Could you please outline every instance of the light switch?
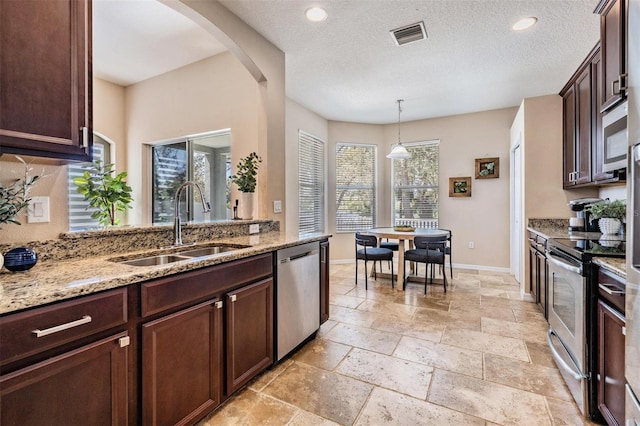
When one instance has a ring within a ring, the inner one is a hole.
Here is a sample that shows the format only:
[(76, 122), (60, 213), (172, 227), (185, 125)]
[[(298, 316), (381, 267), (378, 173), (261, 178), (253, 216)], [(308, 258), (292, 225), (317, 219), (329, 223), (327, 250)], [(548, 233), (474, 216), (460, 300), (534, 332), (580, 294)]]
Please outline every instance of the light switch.
[(32, 197), (29, 203), (29, 207), (28, 211), (27, 220), (28, 223), (46, 223), (50, 222), (50, 218), (49, 197), (46, 197)]
[(275, 200), (274, 202), (273, 200), (273, 205), (274, 213), (281, 213), (282, 211), (282, 205), (281, 200)]

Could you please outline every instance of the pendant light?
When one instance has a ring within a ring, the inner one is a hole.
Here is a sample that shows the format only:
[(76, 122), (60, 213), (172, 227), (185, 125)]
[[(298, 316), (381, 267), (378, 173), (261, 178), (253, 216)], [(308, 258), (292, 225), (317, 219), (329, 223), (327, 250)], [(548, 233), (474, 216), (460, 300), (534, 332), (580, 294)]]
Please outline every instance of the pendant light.
[(392, 150), (386, 157), (392, 159), (406, 159), (411, 158), (411, 155), (401, 143), (400, 130), (400, 115), (402, 110), (401, 105), (402, 99), (397, 100), (398, 106), (398, 144), (394, 146)]

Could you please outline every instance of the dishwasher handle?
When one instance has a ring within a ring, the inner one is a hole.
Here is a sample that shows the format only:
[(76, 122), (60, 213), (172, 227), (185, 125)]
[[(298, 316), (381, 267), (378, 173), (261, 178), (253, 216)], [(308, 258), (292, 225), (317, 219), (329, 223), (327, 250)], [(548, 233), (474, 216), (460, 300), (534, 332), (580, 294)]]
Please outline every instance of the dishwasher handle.
[(313, 255), (319, 253), (319, 250), (312, 250), (305, 252), (296, 254), (289, 257), (284, 258), (279, 261), (280, 264), (284, 264), (292, 262), (299, 259)]

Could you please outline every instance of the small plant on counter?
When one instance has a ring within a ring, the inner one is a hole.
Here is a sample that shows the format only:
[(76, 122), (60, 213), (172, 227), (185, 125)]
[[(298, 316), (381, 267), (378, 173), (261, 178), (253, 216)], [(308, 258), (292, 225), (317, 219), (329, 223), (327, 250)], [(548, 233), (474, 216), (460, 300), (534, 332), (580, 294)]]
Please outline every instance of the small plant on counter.
[(37, 175), (33, 176), (30, 175), (31, 169), (21, 157), (15, 156), (19, 161), (23, 163), (24, 167), (24, 173), (23, 177), (15, 179), (6, 186), (0, 182), (0, 225), (10, 223), (21, 225), (18, 216), (23, 210), (27, 210), (30, 202), (29, 192), (35, 184), (42, 176)]
[(98, 219), (102, 226), (111, 226), (118, 225), (120, 221), (116, 216), (118, 211), (123, 212), (132, 207), (130, 204), (133, 200), (131, 196), (132, 188), (124, 181), (127, 176), (127, 172), (122, 172), (115, 175), (113, 168), (114, 164), (107, 164), (103, 166), (101, 160), (97, 160), (85, 169), (83, 175), (72, 180), (77, 187), (77, 192), (83, 195), (85, 200), (89, 201), (89, 206), (93, 208), (98, 209), (90, 216), (94, 219)]
[(239, 191), (246, 193), (255, 192), (256, 184), (256, 178), (258, 171), (258, 167), (262, 160), (254, 151), (246, 157), (241, 159), (238, 164), (236, 174), (231, 177), (232, 182), (238, 186)]
[(590, 221), (603, 218), (611, 218), (620, 220), (624, 220), (626, 216), (626, 205), (624, 201), (618, 200), (613, 201), (606, 200), (598, 202), (586, 207), (585, 209), (591, 212), (591, 217)]

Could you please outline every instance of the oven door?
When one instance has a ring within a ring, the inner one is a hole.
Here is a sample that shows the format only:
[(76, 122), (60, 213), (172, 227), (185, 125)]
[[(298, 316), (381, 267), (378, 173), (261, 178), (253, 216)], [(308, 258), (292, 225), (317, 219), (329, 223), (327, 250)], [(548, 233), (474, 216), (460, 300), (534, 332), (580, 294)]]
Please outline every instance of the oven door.
[(549, 277), (548, 288), (549, 294), (548, 313), (550, 328), (547, 339), (555, 361), (566, 383), (583, 415), (589, 415), (587, 394), (588, 390), (587, 378), (586, 347), (585, 313), (586, 303), (586, 277), (582, 277), (582, 266), (579, 261), (559, 256), (551, 252), (547, 252)]

